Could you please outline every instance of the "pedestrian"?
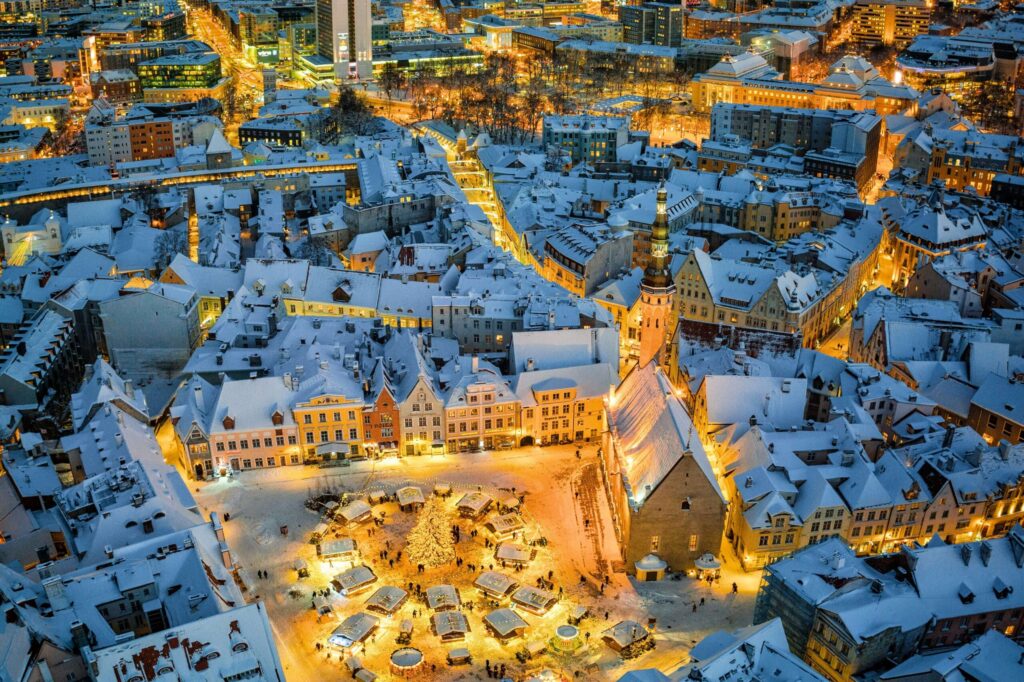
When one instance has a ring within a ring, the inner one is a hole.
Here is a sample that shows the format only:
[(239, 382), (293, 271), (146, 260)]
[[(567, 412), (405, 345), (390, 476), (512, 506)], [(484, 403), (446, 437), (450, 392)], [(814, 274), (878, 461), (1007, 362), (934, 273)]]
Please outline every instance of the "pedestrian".
[(402, 556), (402, 552), (400, 551), (398, 551), (395, 559), (400, 561)]
[(394, 559), (390, 559), (389, 562), (389, 567), (392, 568), (394, 567)]
[(732, 593), (737, 595), (738, 591), (738, 587), (737, 583), (733, 582), (732, 585)]
[(705, 597), (701, 597), (700, 600), (700, 606), (703, 606), (705, 603)]
[(605, 584), (601, 584), (600, 588), (600, 592), (603, 596), (605, 589)]
[(590, 520), (588, 519), (584, 519), (585, 527), (585, 528), (589, 528), (590, 522)]
[(697, 604), (695, 601), (692, 606), (692, 612), (695, 613), (696, 613), (697, 609)]
[(606, 621), (609, 620), (610, 613), (607, 611), (604, 613), (604, 618)]

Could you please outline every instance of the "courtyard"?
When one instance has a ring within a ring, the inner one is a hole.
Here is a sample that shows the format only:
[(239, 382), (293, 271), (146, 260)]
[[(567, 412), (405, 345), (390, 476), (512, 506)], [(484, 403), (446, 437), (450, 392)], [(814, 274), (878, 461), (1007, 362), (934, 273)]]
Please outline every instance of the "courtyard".
[[(419, 671), (425, 679), (454, 680), (488, 679), (487, 667), (505, 666), (505, 677), (520, 680), (549, 669), (569, 679), (614, 680), (628, 670), (646, 666), (671, 671), (686, 661), (684, 651), (715, 629), (733, 629), (750, 623), (759, 575), (741, 573), (735, 560), (726, 554), (721, 579), (715, 585), (685, 577), (641, 584), (629, 578), (621, 564), (593, 445), (584, 447), (578, 459), (575, 446), (526, 447), (508, 451), (367, 461), (328, 470), (304, 466), (252, 471), (193, 487), (204, 513), (217, 512), (224, 518), (227, 540), (251, 588), (251, 598), (266, 601), (288, 680), (351, 679), (346, 660), (354, 656), (364, 668), (390, 680), (392, 654), (407, 645), (422, 653)], [(459, 527), (459, 540), (454, 546), (458, 562), (429, 569), (409, 560), (408, 536), (420, 513), (399, 509), (397, 491), (417, 487), (427, 501), (438, 492), (451, 523)], [(452, 586), (459, 596), (468, 631), (463, 638), (444, 642), (432, 628), (432, 610), (424, 603), (428, 588)], [(362, 641), (343, 650), (328, 643), (332, 634), (345, 619), (366, 610), (366, 603), (382, 587), (393, 588), (394, 608), (374, 613), (376, 629)], [(525, 632), (502, 643), (484, 618), (513, 605), (509, 597), (525, 586), (552, 597), (552, 604), (535, 609), (518, 604), (513, 612), (525, 622)], [(627, 662), (601, 639), (604, 632), (624, 620), (650, 628), (656, 647)], [(503, 512), (518, 518), (514, 536), (500, 538), (520, 551), (524, 565), (495, 558), (499, 538), (486, 526)], [(316, 531), (322, 546), (354, 539), (359, 557), (319, 557), (311, 536)], [(373, 574), (365, 589), (339, 591), (338, 575), (364, 564)], [(482, 573), (493, 571), (515, 585), (504, 595), (484, 594), (475, 583)], [(460, 515), (455, 505), (466, 495), (492, 501), (476, 519)], [(367, 502), (371, 511), (349, 524), (337, 513), (352, 502)], [(572, 622), (579, 626), (571, 643), (555, 637), (556, 628)], [(469, 652), (472, 663), (449, 666), (448, 653)]]

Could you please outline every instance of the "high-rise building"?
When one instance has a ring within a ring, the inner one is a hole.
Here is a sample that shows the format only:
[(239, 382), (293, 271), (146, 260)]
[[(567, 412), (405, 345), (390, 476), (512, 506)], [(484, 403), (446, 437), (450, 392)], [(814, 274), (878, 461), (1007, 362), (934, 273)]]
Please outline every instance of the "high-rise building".
[(852, 11), (853, 20), (852, 37), (855, 42), (865, 46), (890, 45), (905, 47), (918, 35), (927, 33), (931, 20), (932, 7), (928, 0), (857, 0)]
[(316, 7), (317, 37), (317, 54), (335, 64), (335, 76), (340, 79), (355, 78), (369, 78), (372, 73), (372, 46), (370, 0), (317, 0)]
[(682, 44), (683, 20), (682, 4), (677, 3), (650, 2), (640, 5), (624, 5), (619, 8), (619, 18), (623, 26), (624, 42), (636, 44), (649, 44), (670, 47), (678, 47)]
[(668, 243), (669, 229), (667, 211), (667, 191), (663, 182), (657, 192), (656, 216), (652, 228), (650, 262), (645, 270), (641, 286), (641, 342), (639, 360), (639, 366), (643, 367), (658, 356), (665, 344), (674, 290), (674, 285), (669, 266)]

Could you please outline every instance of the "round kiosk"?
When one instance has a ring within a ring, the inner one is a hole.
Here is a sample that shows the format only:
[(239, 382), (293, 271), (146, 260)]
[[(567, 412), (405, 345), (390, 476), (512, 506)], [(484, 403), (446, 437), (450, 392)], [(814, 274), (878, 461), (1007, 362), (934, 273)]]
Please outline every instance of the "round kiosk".
[(397, 676), (406, 678), (415, 676), (421, 671), (424, 665), (424, 657), (421, 651), (412, 647), (404, 647), (393, 652), (390, 658), (391, 673)]
[(636, 579), (641, 582), (652, 581), (659, 581), (664, 579), (667, 568), (667, 563), (655, 554), (648, 554), (635, 563)]
[(568, 624), (557, 626), (553, 636), (550, 641), (551, 646), (553, 650), (564, 653), (573, 652), (583, 644), (578, 627)]

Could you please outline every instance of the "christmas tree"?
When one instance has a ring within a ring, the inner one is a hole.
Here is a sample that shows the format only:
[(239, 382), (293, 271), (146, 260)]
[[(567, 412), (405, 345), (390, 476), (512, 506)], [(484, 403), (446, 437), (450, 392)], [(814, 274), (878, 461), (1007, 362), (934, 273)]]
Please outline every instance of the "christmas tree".
[(415, 564), (422, 564), (427, 568), (433, 568), (455, 562), (456, 558), (450, 513), (438, 498), (432, 496), (419, 513), (416, 524), (410, 532), (407, 539), (407, 552), (411, 562)]

